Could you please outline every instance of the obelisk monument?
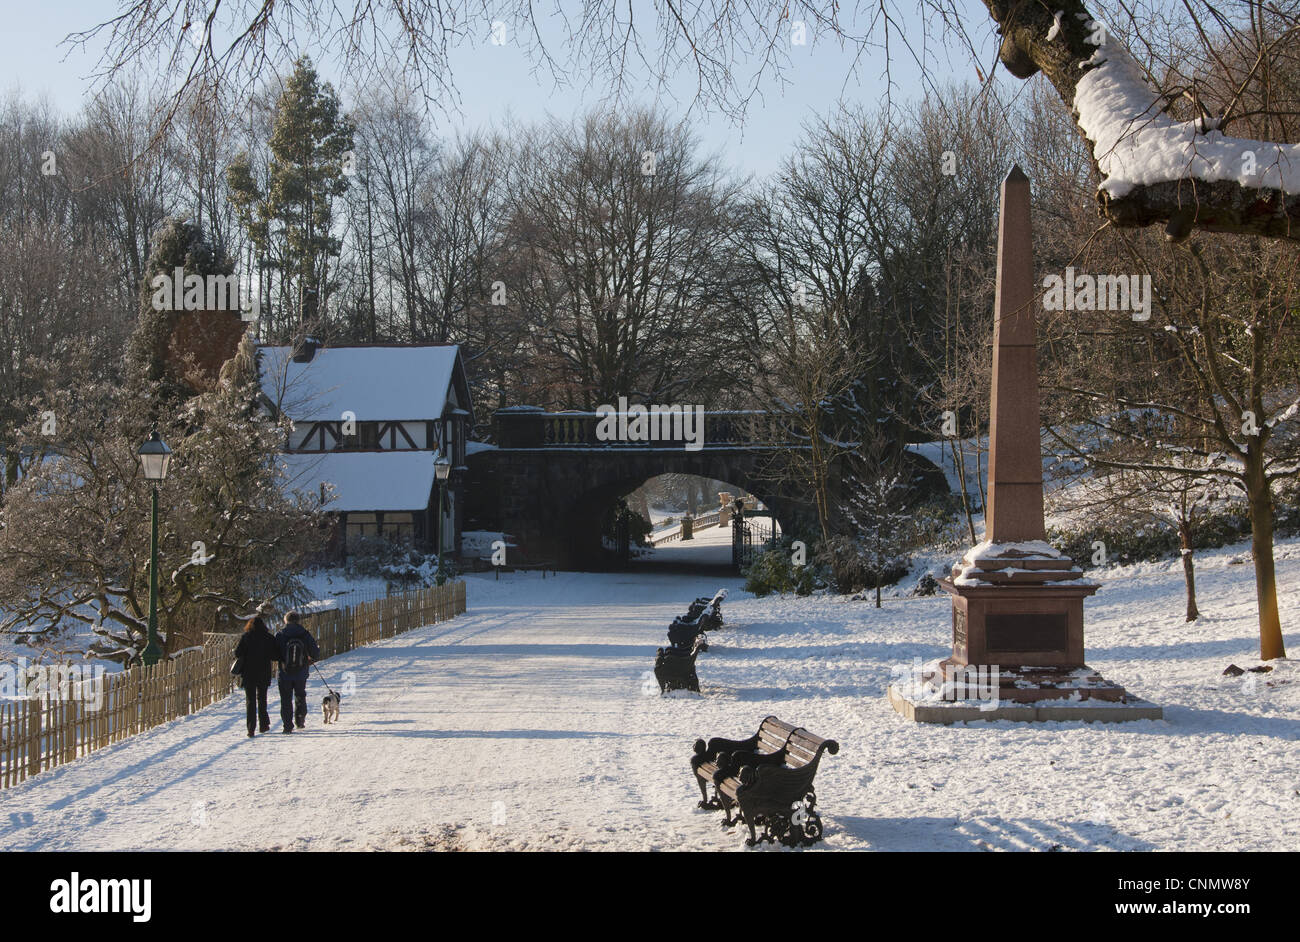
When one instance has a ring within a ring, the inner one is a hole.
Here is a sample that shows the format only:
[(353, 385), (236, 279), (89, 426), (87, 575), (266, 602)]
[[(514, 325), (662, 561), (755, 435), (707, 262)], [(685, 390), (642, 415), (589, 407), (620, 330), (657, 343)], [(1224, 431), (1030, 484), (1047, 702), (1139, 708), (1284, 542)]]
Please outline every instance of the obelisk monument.
[(1040, 452), (1040, 412), (1036, 339), (1035, 294), (1030, 217), (1030, 189), (1028, 177), (1014, 165), (1002, 185), (995, 301), (994, 348), (990, 410), (986, 540), (993, 543), (1012, 543), (1045, 540), (1042, 468)]
[[(891, 685), (890, 698), (896, 709), (919, 721), (946, 722), (968, 719), (1088, 719), (1109, 720), (1159, 718), (1160, 708), (1127, 694), (1123, 688), (1104, 679), (1084, 663), (1083, 599), (1099, 590), (1073, 561), (1046, 542), (1035, 315), (1039, 301), (1034, 279), (1029, 179), (1015, 166), (1002, 182), (996, 286), (985, 541), (970, 549), (940, 586), (953, 597), (953, 654), (925, 671), (924, 683), (912, 684), (907, 692)], [(994, 708), (962, 706), (969, 677), (994, 678), (992, 699)], [(941, 690), (940, 703), (935, 704), (915, 690)]]

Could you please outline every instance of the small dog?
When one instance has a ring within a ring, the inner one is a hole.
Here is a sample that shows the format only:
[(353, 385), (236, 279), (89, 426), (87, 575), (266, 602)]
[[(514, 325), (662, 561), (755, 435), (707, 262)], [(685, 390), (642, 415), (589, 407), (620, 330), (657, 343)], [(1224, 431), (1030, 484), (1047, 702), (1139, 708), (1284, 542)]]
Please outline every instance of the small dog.
[(323, 708), (324, 722), (327, 726), (332, 720), (337, 722), (340, 712), (341, 696), (336, 692), (331, 692), (324, 697), (322, 704)]

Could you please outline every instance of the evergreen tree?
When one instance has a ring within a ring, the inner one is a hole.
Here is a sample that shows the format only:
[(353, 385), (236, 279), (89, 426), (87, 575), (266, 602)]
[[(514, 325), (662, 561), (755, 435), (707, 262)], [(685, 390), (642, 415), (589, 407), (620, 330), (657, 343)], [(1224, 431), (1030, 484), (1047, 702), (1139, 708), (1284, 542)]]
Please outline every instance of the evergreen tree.
[[(128, 385), (142, 389), (158, 383), (160, 394), (166, 398), (183, 397), (198, 391), (190, 386), (174, 371), (167, 368), (168, 347), (178, 320), (183, 315), (183, 305), (173, 301), (183, 301), (184, 277), (230, 276), (234, 270), (233, 262), (207, 240), (201, 228), (186, 220), (169, 217), (156, 234), (140, 288), (140, 309), (137, 324), (128, 342), (126, 369)], [(159, 303), (158, 275), (168, 280), (168, 303)], [(182, 284), (172, 285), (178, 269), (183, 272)], [(231, 297), (228, 309), (237, 310), (237, 300)]]
[(263, 312), (268, 334), (285, 336), (318, 323), (326, 309), (330, 282), (330, 260), (341, 252), (340, 240), (333, 235), (333, 201), (347, 189), (348, 162), (352, 159), (354, 125), (340, 110), (340, 102), (330, 84), (321, 81), (309, 57), (300, 57), (277, 102), (270, 142), (270, 158), (265, 180), (259, 181), (248, 153), (241, 154), (226, 173), (233, 205), (264, 270), (278, 270), (280, 306)]

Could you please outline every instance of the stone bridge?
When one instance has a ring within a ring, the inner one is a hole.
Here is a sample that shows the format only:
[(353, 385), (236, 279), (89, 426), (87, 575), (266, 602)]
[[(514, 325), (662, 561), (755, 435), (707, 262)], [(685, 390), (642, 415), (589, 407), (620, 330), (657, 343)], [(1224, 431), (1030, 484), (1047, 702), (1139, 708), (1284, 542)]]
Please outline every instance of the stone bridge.
[(602, 416), (591, 412), (548, 412), (532, 407), (499, 409), (493, 418), (496, 447), (470, 455), (466, 529), (501, 530), (511, 534), (518, 546), (515, 558), (531, 561), (551, 560), (566, 568), (599, 568), (602, 564), (601, 523), (613, 503), (656, 475), (675, 472), (721, 480), (756, 496), (769, 507), (785, 533), (791, 531), (800, 517), (813, 511), (807, 496), (782, 483), (781, 467), (792, 448), (798, 448), (776, 414), (756, 411), (705, 412), (702, 447), (689, 451), (681, 440), (633, 441), (600, 439)]

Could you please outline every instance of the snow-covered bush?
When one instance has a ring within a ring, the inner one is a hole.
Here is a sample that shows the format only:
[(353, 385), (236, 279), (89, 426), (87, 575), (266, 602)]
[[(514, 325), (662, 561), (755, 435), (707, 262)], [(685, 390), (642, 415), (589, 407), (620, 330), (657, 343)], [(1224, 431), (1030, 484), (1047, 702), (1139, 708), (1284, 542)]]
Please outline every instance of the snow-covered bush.
[(925, 547), (939, 551), (964, 551), (969, 542), (959, 514), (961, 510), (959, 499), (954, 495), (928, 501), (912, 507), (907, 544), (915, 548)]
[(437, 554), (420, 552), (403, 543), (395, 542), (383, 537), (363, 537), (349, 541), (347, 564), (346, 568), (349, 576), (382, 578), (389, 582), (412, 586), (425, 586), (440, 584), (451, 577), (452, 569), (449, 562), (443, 561), (443, 578), (439, 579)]
[(1274, 523), (1276, 536), (1285, 537), (1300, 535), (1300, 481), (1293, 481), (1287, 486), (1282, 487), (1275, 502)]
[(909, 572), (910, 556), (906, 549), (894, 549), (890, 544), (865, 541), (857, 537), (846, 535), (837, 535), (819, 544), (816, 559), (829, 569), (833, 576), (833, 587), (838, 593), (851, 594), (870, 588), (879, 589), (897, 582)]

